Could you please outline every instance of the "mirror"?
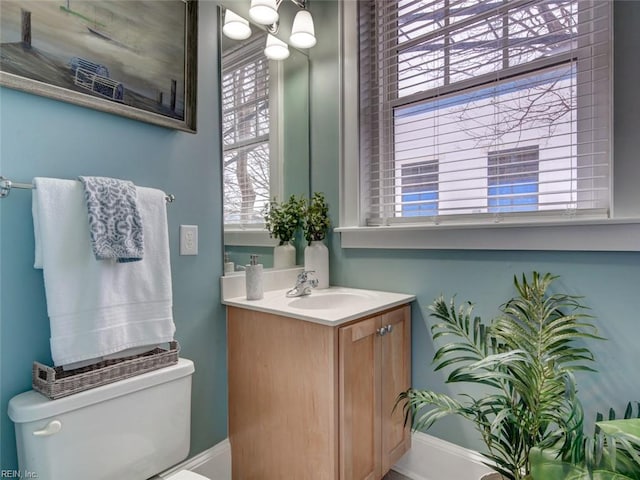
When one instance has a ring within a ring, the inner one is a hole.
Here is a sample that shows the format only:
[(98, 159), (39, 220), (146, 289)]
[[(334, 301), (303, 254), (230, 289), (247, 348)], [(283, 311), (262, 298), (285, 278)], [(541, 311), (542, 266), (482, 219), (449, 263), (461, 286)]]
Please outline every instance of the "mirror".
[[(280, 61), (268, 60), (264, 54), (267, 33), (262, 27), (251, 24), (252, 34), (247, 40), (232, 40), (220, 33), (220, 55), (222, 68), (221, 95), (222, 114), (224, 217), (224, 255), (227, 261), (242, 266), (248, 263), (250, 253), (257, 253), (265, 269), (273, 266), (273, 248), (276, 244), (263, 227), (262, 211), (266, 203), (275, 197), (280, 201), (293, 195), (309, 197), (309, 60), (304, 53), (290, 46), (288, 59)], [(219, 6), (219, 24), (221, 33), (225, 10)], [(302, 252), (298, 247), (297, 264), (301, 264)]]

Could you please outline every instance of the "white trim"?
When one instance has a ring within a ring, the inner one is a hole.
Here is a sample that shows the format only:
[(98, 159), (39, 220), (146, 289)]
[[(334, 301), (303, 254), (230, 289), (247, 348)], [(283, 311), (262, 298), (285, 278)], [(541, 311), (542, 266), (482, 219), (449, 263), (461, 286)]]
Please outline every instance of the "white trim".
[(270, 237), (269, 233), (266, 229), (260, 228), (235, 229), (225, 228), (224, 233), (224, 246), (245, 246), (268, 247), (272, 247), (277, 245), (278, 241)]
[(578, 251), (640, 251), (640, 219), (631, 220), (613, 220), (558, 224), (522, 225), (477, 225), (455, 226), (449, 225), (357, 227), (344, 227), (335, 229), (341, 236), (341, 248), (419, 249), (513, 250)]
[(282, 62), (273, 60), (269, 60), (269, 136), (270, 140), (269, 144), (270, 164), (270, 199), (275, 198), (282, 201), (284, 189), (284, 137), (285, 133), (284, 122), (284, 75)]
[[(421, 432), (413, 432), (412, 437), (412, 447), (391, 469), (414, 480), (478, 480), (483, 474), (491, 472), (490, 468), (482, 464), (484, 457), (476, 452)], [(212, 480), (231, 480), (231, 448), (228, 438), (221, 442), (165, 472), (160, 475), (160, 479), (167, 479), (170, 475), (182, 470), (188, 470), (193, 471)]]
[(414, 480), (477, 480), (483, 475), (492, 471), (489, 467), (483, 465), (484, 457), (477, 452), (462, 447), (430, 435), (415, 431), (412, 435), (412, 447), (391, 469)]
[(340, 5), (339, 14), (339, 34), (340, 49), (339, 76), (340, 80), (339, 91), (340, 98), (339, 113), (340, 126), (339, 130), (340, 158), (339, 184), (340, 224), (352, 226), (360, 224), (359, 214), (360, 208), (359, 155), (359, 86), (357, 81), (358, 77), (358, 29), (352, 26), (358, 25), (357, 2), (342, 1)]
[(204, 476), (212, 480), (231, 480), (231, 446), (228, 438), (210, 448), (192, 457), (159, 475), (159, 479), (166, 479), (170, 480), (170, 476), (182, 470), (189, 470)]

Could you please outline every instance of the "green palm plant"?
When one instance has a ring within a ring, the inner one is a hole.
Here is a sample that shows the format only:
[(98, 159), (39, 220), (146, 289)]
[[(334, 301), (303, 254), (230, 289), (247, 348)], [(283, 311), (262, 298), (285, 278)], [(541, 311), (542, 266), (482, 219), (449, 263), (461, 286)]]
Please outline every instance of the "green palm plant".
[(600, 339), (578, 296), (560, 293), (548, 293), (549, 288), (556, 276), (533, 272), (531, 279), (513, 277), (517, 295), (501, 306), (501, 314), (488, 325), (478, 317), (472, 318), (473, 305), (469, 303), (457, 308), (453, 298), (448, 304), (441, 296), (429, 307), (437, 321), (431, 328), (433, 341), (449, 341), (435, 351), (434, 360), (436, 370), (452, 367), (446, 383), (468, 382), (484, 386), (482, 395), (463, 394), (458, 398), (428, 390), (410, 389), (400, 395), (397, 403), (403, 405), (406, 422), (411, 421), (414, 430), (427, 429), (445, 415), (458, 415), (474, 423), (485, 444), (487, 465), (511, 480), (530, 478), (529, 452), (533, 446), (559, 446), (562, 453), (571, 449), (570, 439), (578, 438), (582, 429), (582, 409), (576, 394), (576, 383), (572, 372), (592, 369), (593, 354), (583, 344), (583, 340)]

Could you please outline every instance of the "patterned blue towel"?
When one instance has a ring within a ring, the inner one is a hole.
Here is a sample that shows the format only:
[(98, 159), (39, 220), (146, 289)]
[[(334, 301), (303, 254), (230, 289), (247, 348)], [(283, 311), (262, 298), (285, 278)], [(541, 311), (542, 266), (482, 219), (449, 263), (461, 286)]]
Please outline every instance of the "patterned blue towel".
[(135, 185), (131, 182), (107, 177), (94, 177), (80, 176), (79, 179), (83, 184), (88, 213), (90, 237), (93, 252), (97, 260), (114, 259), (121, 263), (143, 260), (143, 232), (141, 219), (137, 206), (137, 194)]

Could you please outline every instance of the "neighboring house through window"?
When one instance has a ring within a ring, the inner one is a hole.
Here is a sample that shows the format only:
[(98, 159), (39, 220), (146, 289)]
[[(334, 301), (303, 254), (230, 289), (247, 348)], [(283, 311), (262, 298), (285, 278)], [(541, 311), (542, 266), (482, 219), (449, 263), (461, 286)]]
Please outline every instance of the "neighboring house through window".
[(526, 147), (522, 148), (488, 153), (488, 198), (489, 212), (496, 213), (535, 211), (538, 207), (538, 185), (539, 181), (538, 172), (538, 148)]
[(402, 216), (407, 217), (431, 215), (437, 215), (438, 209), (438, 165), (436, 161), (428, 161), (401, 165), (400, 184), (401, 199), (398, 203)]

